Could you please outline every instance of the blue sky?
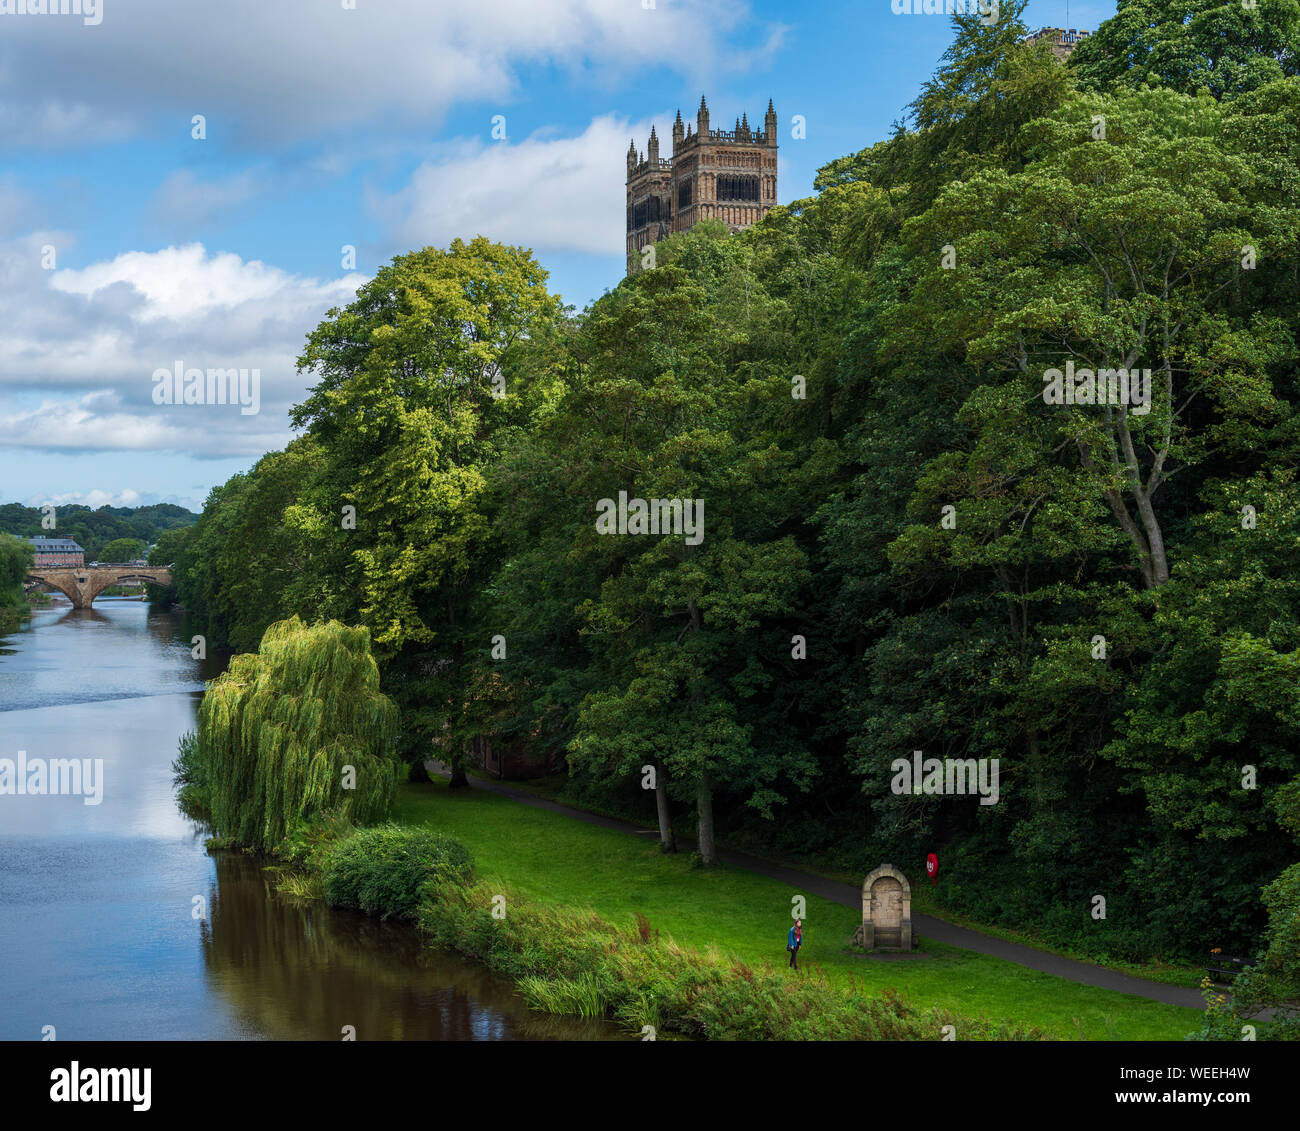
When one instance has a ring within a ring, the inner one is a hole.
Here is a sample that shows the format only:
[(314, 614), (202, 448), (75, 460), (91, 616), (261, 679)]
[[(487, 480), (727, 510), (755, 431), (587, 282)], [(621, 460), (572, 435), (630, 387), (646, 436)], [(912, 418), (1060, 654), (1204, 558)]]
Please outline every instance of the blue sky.
[[(810, 194), (817, 167), (885, 137), (946, 49), (952, 30), (944, 15), (894, 15), (887, 0), (798, 4), (717, 0), (229, 0), (209, 5), (163, 0), (103, 0), (98, 24), (76, 15), (10, 14), (23, 0), (0, 2), (0, 501), (201, 504), (209, 489), (291, 439), (286, 413), (311, 382), (293, 371), (303, 340), (330, 306), (344, 304), (378, 265), (412, 248), (477, 235), (532, 247), (566, 301), (580, 308), (617, 283), (623, 270), (625, 152), (630, 138), (643, 150), (651, 122), (665, 139), (676, 108), (690, 119), (706, 93), (715, 129), (746, 112), (759, 124), (771, 97), (779, 121), (779, 198), (784, 203)], [(234, 405), (156, 405), (152, 374), (181, 360), (186, 367), (248, 367), (261, 372), (260, 411), (247, 415)], [(1030, 0), (1029, 26), (1065, 24), (1064, 0)], [(1070, 25), (1095, 29), (1113, 5), (1070, 5)], [(505, 141), (491, 137), (495, 115), (505, 115)], [(806, 138), (790, 138), (795, 114), (806, 121)], [(203, 114), (205, 138), (194, 139), (193, 116)], [(343, 266), (343, 246), (355, 247), (355, 267)]]

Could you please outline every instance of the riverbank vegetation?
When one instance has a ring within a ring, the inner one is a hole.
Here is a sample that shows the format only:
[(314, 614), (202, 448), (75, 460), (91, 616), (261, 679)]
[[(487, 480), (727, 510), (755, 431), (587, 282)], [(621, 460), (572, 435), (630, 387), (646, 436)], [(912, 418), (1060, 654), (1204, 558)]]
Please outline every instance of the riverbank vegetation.
[(407, 829), (390, 824), (360, 830), (335, 846), (329, 853), (322, 872), (323, 893), (330, 905), (353, 908), (369, 915), (413, 919), (424, 899), (437, 896), (438, 888), (467, 879), (471, 868), (470, 854), (460, 842), (428, 828)]
[[(1232, 66), (1175, 20), (1131, 50), (1105, 49), (1130, 25), (1111, 20), (1064, 65), (1024, 36), (1017, 3), (994, 25), (956, 16), (953, 45), (894, 135), (822, 168), (813, 197), (789, 203), (739, 235), (711, 222), (658, 243), (652, 268), (635, 273), (579, 314), (561, 306), (532, 253), (479, 238), (397, 257), (311, 333), (298, 363), (317, 383), (292, 415), (302, 437), (212, 492), (198, 524), (175, 536), (176, 588), (212, 644), (252, 650), (270, 624), (297, 615), (363, 626), (398, 716), (396, 748), (410, 762), (434, 755), (462, 772), (487, 746), (539, 764), (558, 758), (584, 796), (656, 814), (668, 849), (673, 813), (689, 812), (707, 865), (717, 837), (831, 860), (848, 872), (940, 854), (940, 898), (974, 920), (1031, 929), (1060, 949), (1106, 961), (1203, 960), (1212, 948), (1249, 953), (1293, 930), (1298, 828), (1288, 818), (1300, 766), (1300, 404), (1295, 327), (1300, 318), (1300, 94), (1294, 25), (1233, 9)], [(893, 789), (894, 761), (923, 756), (998, 760), (999, 800)], [(602, 535), (595, 519), (623, 491), (629, 500), (705, 501), (703, 534)], [(1045, 380), (1067, 366), (1146, 373), (1148, 401), (1061, 405), (1044, 396)], [(1270, 995), (1300, 992), (1293, 971), (1268, 984)]]
[(31, 548), (25, 541), (7, 534), (0, 534), (0, 632), (12, 631), (29, 608), (23, 585), (32, 559)]
[(787, 970), (782, 951), (791, 907), (789, 886), (745, 871), (694, 869), (686, 857), (661, 854), (647, 841), (512, 802), (479, 790), (466, 793), (438, 783), (400, 786), (392, 823), (358, 831), (333, 814), (300, 824), (274, 853), (277, 888), (287, 894), (419, 923), (426, 945), (453, 950), (513, 979), (534, 1009), (612, 1019), (638, 1033), (645, 1024), (661, 1032), (719, 1039), (938, 1039), (946, 1023), (963, 1039), (1180, 1039), (1197, 1025), (1195, 1012), (1060, 980), (1007, 962), (923, 940), (920, 954), (870, 959), (848, 947), (858, 911), (807, 895), (802, 971)]
[(460, 952), (517, 981), (529, 1005), (544, 1011), (610, 1018), (643, 1037), (671, 1032), (693, 1037), (722, 1040), (943, 1040), (945, 1025), (968, 1040), (1036, 1040), (1043, 1036), (1034, 1026), (976, 1018), (938, 1008), (920, 1008), (895, 991), (877, 991), (862, 983), (836, 984), (814, 970), (796, 972), (774, 969), (769, 962), (753, 967), (713, 948), (702, 951), (656, 935), (645, 918), (634, 927), (616, 927), (592, 912), (537, 904), (508, 890), (482, 883), (447, 886), (422, 905), (419, 923), (431, 944)]
[[(515, 981), (530, 1007), (545, 1012), (608, 1019), (641, 1036), (646, 1030), (707, 1039), (939, 1040), (948, 1024), (965, 1039), (1042, 1040), (1046, 1034), (1030, 1022), (1000, 1015), (995, 1021), (939, 1006), (918, 1007), (871, 977), (828, 977), (820, 965), (804, 972), (778, 971), (769, 961), (750, 963), (718, 945), (689, 946), (653, 927), (644, 913), (620, 927), (596, 914), (581, 894), (568, 907), (538, 900), (493, 874), (481, 880), (473, 876), (470, 852), (460, 840), (422, 824), (387, 824), (357, 830), (333, 813), (301, 824), (274, 855), (282, 862), (277, 884), (283, 894), (313, 898), (382, 918), (416, 919), (426, 944), (460, 953)], [(717, 905), (704, 909), (690, 900), (677, 913), (700, 932), (705, 916), (718, 923)], [(573, 862), (562, 818), (554, 818), (553, 841), (561, 859)], [(513, 839), (519, 831), (511, 822), (491, 821), (492, 836)], [(599, 871), (628, 880), (620, 852)], [(675, 863), (637, 843), (637, 851), (663, 869)], [(713, 879), (716, 894), (734, 877), (720, 873)], [(729, 939), (735, 935), (737, 923), (724, 924)], [(482, 825), (475, 840), (485, 843)]]

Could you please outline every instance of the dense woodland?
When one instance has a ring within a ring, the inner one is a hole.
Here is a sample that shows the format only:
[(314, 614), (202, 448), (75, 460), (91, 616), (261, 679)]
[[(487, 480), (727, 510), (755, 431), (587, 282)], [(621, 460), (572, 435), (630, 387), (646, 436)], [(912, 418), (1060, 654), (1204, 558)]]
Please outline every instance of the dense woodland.
[[(973, 918), (1025, 927), (1080, 952), (1138, 960), (1278, 945), (1300, 956), (1300, 431), (1296, 329), (1300, 282), (1300, 7), (1292, 0), (1241, 6), (1128, 2), (1063, 64), (1025, 35), (1016, 4), (993, 26), (957, 16), (951, 48), (891, 137), (823, 168), (816, 191), (737, 236), (709, 223), (657, 245), (654, 268), (635, 274), (580, 313), (561, 305), (532, 253), (479, 238), (399, 256), (311, 334), (298, 364), (316, 383), (293, 417), (301, 437), (213, 491), (196, 526), (163, 534), (182, 600), (212, 643), (252, 652), (269, 624), (294, 615), (367, 626), (408, 760), (439, 754), (463, 769), (476, 738), (562, 756), (578, 797), (654, 818), (641, 767), (656, 765), (663, 811), (699, 836), (706, 863), (712, 836), (863, 872), (888, 859), (921, 878), (925, 852), (941, 856), (940, 898)], [(1151, 369), (1152, 410), (1044, 403), (1044, 370), (1065, 365)], [(1000, 759), (1000, 800), (892, 793), (892, 760), (924, 756)], [(597, 502), (618, 495), (706, 500), (704, 537), (598, 534)]]

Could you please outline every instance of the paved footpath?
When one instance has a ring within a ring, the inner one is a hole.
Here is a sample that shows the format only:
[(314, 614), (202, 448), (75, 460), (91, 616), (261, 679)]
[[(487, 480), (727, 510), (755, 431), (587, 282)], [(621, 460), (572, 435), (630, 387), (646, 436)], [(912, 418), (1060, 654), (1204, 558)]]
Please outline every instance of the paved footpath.
[[(1001, 939), (926, 915), (913, 913), (913, 933), (941, 943), (1010, 961), (1028, 968), (1075, 982), (1203, 1011), (1205, 1002), (1200, 990), (1154, 982)], [(800, 890), (851, 908), (861, 909), (861, 888), (791, 868), (761, 858), (720, 848), (717, 852), (721, 862), (782, 882)], [(471, 787), (488, 791), (531, 806), (602, 827), (658, 841), (658, 829), (645, 829), (629, 822), (579, 810), (494, 781), (470, 777)], [(432, 760), (425, 764), (431, 774), (450, 776), (446, 767)], [(692, 848), (694, 842), (678, 836), (678, 844)]]

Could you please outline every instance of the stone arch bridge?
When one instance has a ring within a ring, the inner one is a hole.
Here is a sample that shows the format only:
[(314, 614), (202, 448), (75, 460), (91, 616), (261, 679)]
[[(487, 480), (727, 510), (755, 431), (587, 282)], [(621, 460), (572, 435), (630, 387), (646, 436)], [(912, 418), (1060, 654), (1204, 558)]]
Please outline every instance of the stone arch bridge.
[(117, 584), (144, 583), (162, 586), (170, 585), (172, 578), (170, 567), (140, 567), (127, 564), (117, 565), (100, 564), (92, 567), (64, 568), (33, 568), (28, 571), (26, 582), (28, 588), (41, 584), (58, 590), (68, 597), (75, 608), (90, 608), (95, 598), (105, 589)]

